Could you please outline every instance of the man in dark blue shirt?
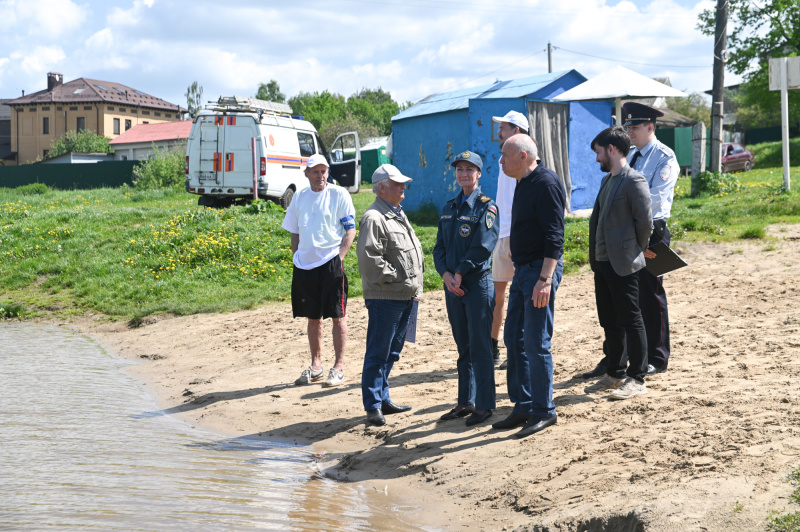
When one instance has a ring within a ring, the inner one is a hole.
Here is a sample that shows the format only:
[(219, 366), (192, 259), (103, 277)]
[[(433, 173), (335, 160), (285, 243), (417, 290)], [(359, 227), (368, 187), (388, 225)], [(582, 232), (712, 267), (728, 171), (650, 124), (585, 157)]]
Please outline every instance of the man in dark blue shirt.
[(507, 377), (509, 398), (515, 405), (509, 417), (492, 425), (496, 429), (509, 429), (526, 424), (514, 437), (522, 438), (540, 431), (556, 423), (557, 419), (552, 395), (553, 364), (550, 349), (553, 330), (555, 295), (563, 274), (564, 214), (566, 198), (565, 189), (559, 177), (552, 171), (542, 166), (536, 145), (528, 135), (514, 135), (504, 143), (500, 163), (505, 174), (518, 180), (512, 206), (510, 248), (515, 271), (510, 291), (504, 338), (508, 353)]

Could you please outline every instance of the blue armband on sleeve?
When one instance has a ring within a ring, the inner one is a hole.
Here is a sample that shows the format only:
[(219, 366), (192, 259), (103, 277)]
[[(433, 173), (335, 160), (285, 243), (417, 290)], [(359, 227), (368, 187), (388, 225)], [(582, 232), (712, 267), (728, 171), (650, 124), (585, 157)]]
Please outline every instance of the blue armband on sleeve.
[(341, 219), (341, 222), (343, 226), (346, 230), (355, 229), (354, 216), (350, 215), (347, 216)]

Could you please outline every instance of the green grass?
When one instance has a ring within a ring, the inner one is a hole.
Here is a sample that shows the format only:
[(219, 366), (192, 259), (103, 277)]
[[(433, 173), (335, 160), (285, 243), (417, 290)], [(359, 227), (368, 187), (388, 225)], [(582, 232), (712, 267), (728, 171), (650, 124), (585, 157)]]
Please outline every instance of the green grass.
[[(782, 142), (769, 142), (748, 146), (747, 148), (753, 151), (755, 159), (755, 168), (768, 168), (772, 167), (780, 169), (783, 165), (782, 152)], [(789, 140), (790, 166), (800, 166), (800, 137)]]
[[(13, 306), (26, 316), (83, 314), (89, 311), (136, 322), (146, 316), (161, 313), (185, 314), (231, 311), (250, 308), (268, 301), (284, 301), (290, 298), (292, 260), (288, 233), (280, 228), (285, 211), (270, 202), (221, 209), (198, 208), (195, 196), (172, 190), (99, 189), (88, 191), (59, 191), (30, 187), (0, 190), (0, 288), (6, 308)], [(750, 172), (733, 174), (724, 180), (727, 185), (714, 193), (689, 198), (690, 180), (679, 180), (670, 226), (675, 240), (729, 241), (739, 239), (765, 239), (768, 223), (800, 223), (800, 195), (783, 190), (780, 168), (758, 168)], [(434, 268), (432, 255), (438, 224), (438, 207), (430, 206), (409, 214), (425, 253), (424, 289), (440, 290), (442, 283)], [(566, 219), (565, 270), (568, 275), (584, 267), (588, 259), (588, 219)], [(352, 298), (362, 295), (356, 255), (352, 249), (345, 261)], [(375, 198), (368, 189), (352, 197), (359, 217)], [(800, 177), (800, 168), (793, 168), (793, 179)]]
[[(772, 532), (800, 532), (800, 510), (789, 514), (779, 515), (775, 512), (770, 517), (768, 522), (767, 529)], [(793, 484), (795, 488), (790, 496), (790, 501), (795, 504), (800, 504), (800, 465), (793, 471), (787, 476), (787, 480)]]

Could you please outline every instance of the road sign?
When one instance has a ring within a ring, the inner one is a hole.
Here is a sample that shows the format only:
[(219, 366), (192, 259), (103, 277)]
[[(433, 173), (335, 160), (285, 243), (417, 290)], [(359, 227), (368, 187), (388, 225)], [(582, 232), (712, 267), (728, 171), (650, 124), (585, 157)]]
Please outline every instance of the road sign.
[(787, 90), (796, 89), (800, 88), (800, 56), (795, 57), (781, 58), (771, 58), (769, 61), (769, 90), (774, 91), (781, 90), (781, 64), (785, 58), (787, 62)]

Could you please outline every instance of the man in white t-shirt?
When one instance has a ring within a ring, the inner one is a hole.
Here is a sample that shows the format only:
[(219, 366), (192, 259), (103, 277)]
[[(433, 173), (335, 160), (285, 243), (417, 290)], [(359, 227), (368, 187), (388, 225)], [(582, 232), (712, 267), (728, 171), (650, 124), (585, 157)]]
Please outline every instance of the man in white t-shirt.
[[(498, 341), (503, 318), (506, 286), (514, 277), (514, 268), (509, 247), (511, 222), (511, 209), (517, 181), (504, 173), (501, 166), (499, 170), (497, 192), (495, 200), (498, 210), (499, 235), (498, 240), (493, 252), (492, 263), (492, 275), (495, 291), (495, 302), (491, 335), (493, 353), (495, 364), (499, 363), (500, 355)], [(502, 117), (493, 117), (493, 122), (499, 123), (498, 134), (501, 150), (506, 140), (516, 134), (529, 132), (528, 119), (521, 113), (512, 110)], [(498, 369), (504, 369), (507, 362), (503, 362)]]
[(355, 238), (355, 210), (349, 192), (337, 185), (328, 183), (329, 164), (322, 154), (314, 154), (308, 160), (305, 174), (310, 184), (309, 188), (303, 189), (294, 196), (287, 210), (282, 227), (291, 233), (291, 247), (293, 252), (292, 307), (294, 317), (304, 317), (308, 318), (307, 331), (311, 354), (311, 364), (294, 383), (300, 385), (323, 379), (324, 371), (322, 365), (321, 341), (323, 330), (322, 319), (332, 318), (335, 362), (324, 382), (325, 386), (336, 386), (344, 380), (343, 366), (347, 335), (346, 311), (348, 283), (343, 267), (343, 261)]

